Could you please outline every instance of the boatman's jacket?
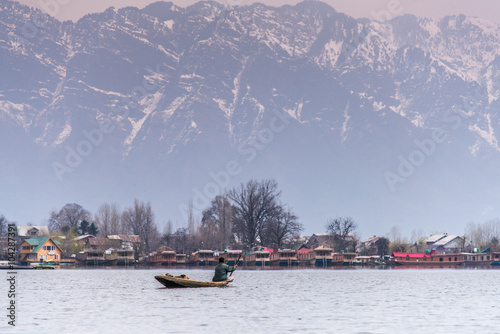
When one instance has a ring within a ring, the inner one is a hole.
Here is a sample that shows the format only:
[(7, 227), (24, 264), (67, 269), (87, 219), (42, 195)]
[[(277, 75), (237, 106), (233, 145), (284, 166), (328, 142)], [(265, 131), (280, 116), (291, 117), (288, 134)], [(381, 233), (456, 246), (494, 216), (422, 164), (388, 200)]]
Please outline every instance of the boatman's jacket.
[(216, 266), (215, 270), (215, 274), (213, 278), (213, 280), (214, 282), (223, 281), (228, 279), (227, 273), (235, 270), (235, 268), (221, 262)]

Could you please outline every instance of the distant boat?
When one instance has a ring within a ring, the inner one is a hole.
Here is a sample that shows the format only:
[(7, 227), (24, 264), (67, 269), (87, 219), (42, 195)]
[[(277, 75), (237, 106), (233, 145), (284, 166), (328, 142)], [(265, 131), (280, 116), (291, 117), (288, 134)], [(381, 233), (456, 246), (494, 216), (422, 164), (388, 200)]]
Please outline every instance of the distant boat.
[(298, 265), (297, 251), (296, 250), (286, 249), (280, 249), (270, 254), (270, 262), (272, 266), (294, 266)]
[(248, 265), (253, 266), (268, 266), (270, 263), (270, 255), (273, 251), (273, 249), (259, 246), (258, 247), (254, 247), (250, 253), (245, 257), (245, 261)]
[(231, 281), (226, 280), (226, 281), (215, 282), (209, 281), (203, 281), (191, 280), (187, 275), (174, 276), (168, 273), (164, 275), (158, 275), (154, 278), (167, 288), (189, 288), (212, 287), (223, 287), (228, 285)]
[(394, 265), (415, 265), (424, 266), (447, 265), (463, 265), (465, 261), (465, 255), (457, 253), (440, 254), (432, 253), (411, 253), (393, 252), (389, 262)]
[(193, 253), (192, 253), (190, 257), (189, 264), (193, 265), (206, 266), (210, 266), (214, 265), (214, 261), (215, 257), (214, 255), (214, 251), (210, 250), (199, 250)]

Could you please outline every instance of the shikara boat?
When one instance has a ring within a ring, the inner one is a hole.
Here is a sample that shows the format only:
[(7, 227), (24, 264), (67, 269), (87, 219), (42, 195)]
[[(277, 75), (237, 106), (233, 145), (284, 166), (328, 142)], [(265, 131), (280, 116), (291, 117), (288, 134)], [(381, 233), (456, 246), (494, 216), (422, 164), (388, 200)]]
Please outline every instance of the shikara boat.
[(211, 287), (223, 287), (228, 285), (232, 281), (230, 280), (222, 281), (218, 282), (214, 282), (191, 280), (187, 275), (174, 276), (168, 273), (167, 274), (155, 276), (155, 279), (168, 288), (188, 288)]

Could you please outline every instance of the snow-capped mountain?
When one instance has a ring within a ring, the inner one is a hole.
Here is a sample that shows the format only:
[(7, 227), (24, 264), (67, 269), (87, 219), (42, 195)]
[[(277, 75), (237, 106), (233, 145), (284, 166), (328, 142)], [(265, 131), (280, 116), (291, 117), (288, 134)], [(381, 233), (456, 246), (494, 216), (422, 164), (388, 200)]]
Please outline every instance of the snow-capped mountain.
[(0, 172), (2, 176), (0, 211), (9, 219), (39, 222), (53, 209), (74, 201), (93, 211), (105, 201), (129, 205), (136, 198), (151, 202), (160, 223), (172, 219), (182, 226), (182, 213), (192, 198), (195, 209), (203, 210), (211, 198), (224, 189), (253, 178), (276, 178), (283, 191), (283, 198), (302, 219), (307, 233), (322, 232), (327, 218), (338, 216), (354, 216), (364, 232), (382, 234), (396, 224), (405, 229), (448, 230), (459, 234), (468, 220), (480, 221), (498, 216), (499, 121), (500, 71), (500, 27), (475, 17), (451, 16), (437, 21), (406, 15), (384, 22), (351, 18), (318, 1), (305, 1), (294, 6), (270, 7), (260, 4), (231, 8), (215, 2), (200, 2), (185, 9), (163, 1), (140, 10), (132, 7), (85, 16), (76, 23), (62, 22), (12, 1), (0, 0)]

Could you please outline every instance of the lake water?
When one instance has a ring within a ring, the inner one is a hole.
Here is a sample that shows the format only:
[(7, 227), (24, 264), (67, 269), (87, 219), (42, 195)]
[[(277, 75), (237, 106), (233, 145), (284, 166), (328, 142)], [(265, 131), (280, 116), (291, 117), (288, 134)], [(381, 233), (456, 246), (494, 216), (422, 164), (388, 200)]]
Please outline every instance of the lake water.
[(16, 286), (16, 328), (7, 325), (8, 289), (5, 270), (0, 272), (3, 276), (1, 287), (2, 295), (0, 333), (149, 333), (403, 333), (500, 333), (500, 270), (458, 269), (430, 269), (382, 270), (372, 269), (338, 270), (236, 270), (234, 283), (226, 288), (165, 289), (153, 276), (165, 273), (186, 274), (193, 279), (211, 280), (212, 270), (174, 269), (134, 269), (92, 270), (63, 269), (18, 271)]

